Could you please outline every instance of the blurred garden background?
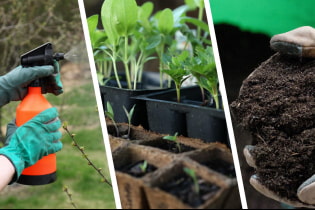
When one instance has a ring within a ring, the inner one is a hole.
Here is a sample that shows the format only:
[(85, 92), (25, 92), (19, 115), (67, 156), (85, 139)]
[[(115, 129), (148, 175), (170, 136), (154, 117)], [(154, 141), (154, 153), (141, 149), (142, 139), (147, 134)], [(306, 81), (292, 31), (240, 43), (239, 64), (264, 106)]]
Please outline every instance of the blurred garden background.
[[(80, 53), (81, 60), (76, 62), (60, 61), (61, 71), (61, 78), (63, 85), (64, 93), (58, 96), (47, 94), (47, 98), (53, 106), (57, 107), (62, 121), (68, 123), (68, 129), (73, 133), (78, 144), (83, 147), (88, 157), (98, 168), (102, 168), (101, 172), (110, 180), (102, 132), (88, 60), (86, 53), (85, 43), (77, 0), (48, 0), (44, 1), (28, 0), (2, 0), (0, 4), (0, 64), (0, 76), (19, 65), (21, 55), (47, 42), (52, 42), (55, 52), (67, 53), (71, 50)], [(60, 129), (63, 133), (63, 149), (57, 153), (57, 182), (48, 185), (38, 186), (30, 186), (15, 184), (6, 187), (0, 194), (0, 209), (7, 209), (17, 208), (22, 209), (61, 209), (74, 208), (68, 196), (63, 190), (66, 186), (72, 195), (72, 200), (77, 208), (106, 209), (115, 208), (113, 189), (108, 185), (102, 182), (102, 177), (88, 163), (82, 156), (81, 152), (73, 146), (71, 137), (65, 133), (65, 129)], [(0, 109), (0, 139), (4, 140), (7, 125), (15, 116), (15, 110), (19, 102), (12, 102)]]

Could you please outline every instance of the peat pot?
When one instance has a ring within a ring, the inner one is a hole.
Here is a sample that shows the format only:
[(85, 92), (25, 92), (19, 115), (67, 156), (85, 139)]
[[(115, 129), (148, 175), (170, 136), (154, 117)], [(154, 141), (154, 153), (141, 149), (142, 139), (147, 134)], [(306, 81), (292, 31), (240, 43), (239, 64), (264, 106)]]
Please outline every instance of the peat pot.
[[(149, 147), (134, 144), (130, 144), (117, 150), (113, 153), (113, 158), (116, 174), (120, 197), (123, 209), (148, 209), (148, 205), (145, 193), (143, 188), (146, 183), (151, 181), (150, 174), (162, 167), (169, 164), (173, 161), (173, 156), (167, 153), (160, 150)], [(143, 161), (147, 161), (147, 166), (144, 172), (139, 167), (139, 165), (143, 164)]]

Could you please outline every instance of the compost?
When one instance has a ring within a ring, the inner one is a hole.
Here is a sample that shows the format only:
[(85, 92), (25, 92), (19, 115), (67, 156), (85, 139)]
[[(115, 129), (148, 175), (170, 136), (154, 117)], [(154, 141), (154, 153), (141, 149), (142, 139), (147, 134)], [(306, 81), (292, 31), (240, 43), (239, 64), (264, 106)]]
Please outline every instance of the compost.
[(276, 53), (263, 63), (244, 81), (238, 97), (231, 105), (231, 110), (235, 119), (247, 130), (251, 132), (256, 147), (253, 154), (256, 159), (256, 163), (257, 167), (256, 172), (260, 178), (261, 182), (280, 196), (294, 200), (298, 200), (296, 194), (298, 187), (315, 173), (315, 61), (313, 60), (289, 57)]
[(121, 170), (121, 171), (129, 174), (133, 176), (138, 178), (142, 177), (148, 173), (150, 173), (156, 170), (157, 169), (154, 165), (148, 164), (144, 171), (143, 169), (142, 171), (141, 166), (144, 162), (143, 160), (132, 164), (128, 165), (122, 169)]
[(189, 204), (189, 205), (193, 207), (197, 207), (201, 205), (206, 201), (212, 198), (215, 194), (220, 188), (216, 185), (205, 181), (200, 178), (198, 178), (198, 182), (200, 189), (199, 193), (196, 193), (193, 189), (194, 184), (191, 178), (183, 174), (177, 176), (168, 182), (168, 183), (161, 187), (161, 189), (170, 193), (176, 196), (177, 197), (182, 201)]

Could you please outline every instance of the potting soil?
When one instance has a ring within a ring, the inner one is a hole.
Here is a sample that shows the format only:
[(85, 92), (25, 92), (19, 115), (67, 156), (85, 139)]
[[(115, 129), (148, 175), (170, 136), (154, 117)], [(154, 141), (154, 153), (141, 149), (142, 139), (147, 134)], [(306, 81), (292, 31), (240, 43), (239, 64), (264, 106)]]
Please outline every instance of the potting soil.
[(171, 180), (161, 187), (161, 189), (172, 194), (178, 198), (183, 202), (188, 204), (193, 207), (197, 207), (201, 205), (206, 201), (210, 199), (211, 199), (220, 188), (216, 185), (211, 183), (206, 182), (200, 178), (198, 178), (199, 189), (199, 193), (194, 192), (194, 183), (191, 178), (186, 175), (182, 174), (175, 177)]
[(277, 53), (260, 65), (251, 76), (244, 80), (239, 96), (231, 105), (233, 115), (245, 129), (249, 130), (253, 136), (254, 142), (256, 147), (253, 152), (257, 167), (256, 172), (260, 178), (261, 182), (280, 196), (294, 200), (298, 200), (296, 195), (298, 187), (315, 173), (315, 65), (315, 61), (306, 59), (288, 57)]
[(235, 178), (236, 176), (234, 165), (223, 160), (219, 159), (215, 159), (211, 160), (206, 160), (201, 162), (201, 164), (206, 166), (212, 169), (213, 170), (225, 175), (232, 178)]
[(148, 163), (146, 168), (144, 172), (141, 168), (141, 164), (145, 163), (143, 162), (145, 161), (138, 161), (138, 162), (125, 166), (124, 168), (120, 170), (118, 168), (118, 170), (131, 175), (135, 177), (140, 178), (147, 174), (148, 173), (150, 173), (156, 170), (157, 168), (155, 166)]
[(168, 151), (169, 152), (177, 154), (180, 153), (191, 151), (195, 150), (197, 148), (190, 147), (190, 146), (179, 143), (179, 146), (177, 146), (177, 143), (161, 138), (162, 139), (160, 139), (153, 141), (143, 142), (142, 145), (150, 146), (153, 147)]

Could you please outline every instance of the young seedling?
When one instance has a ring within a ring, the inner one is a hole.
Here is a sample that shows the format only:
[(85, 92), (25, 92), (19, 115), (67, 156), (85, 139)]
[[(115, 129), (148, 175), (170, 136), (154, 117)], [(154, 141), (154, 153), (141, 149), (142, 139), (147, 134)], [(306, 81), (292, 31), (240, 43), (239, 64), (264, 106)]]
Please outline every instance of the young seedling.
[(127, 110), (124, 105), (123, 108), (127, 116), (128, 120), (128, 132), (126, 138), (128, 138), (129, 140), (131, 125), (131, 121), (133, 116), (134, 110), (136, 105), (134, 105), (129, 112)]
[(168, 57), (165, 57), (168, 64), (169, 69), (167, 70), (165, 70), (161, 71), (167, 74), (171, 77), (175, 84), (176, 89), (177, 101), (179, 104), (180, 102), (180, 90), (182, 85), (185, 80), (189, 78), (189, 71), (187, 71), (185, 66), (186, 66), (187, 59), (189, 59), (189, 52), (187, 51), (182, 51), (177, 57), (176, 55), (166, 58)]
[[(196, 48), (196, 56), (193, 57), (189, 66), (188, 67), (192, 75), (197, 79), (197, 83), (200, 87), (202, 91), (202, 94), (204, 95), (203, 89), (207, 90), (212, 96), (215, 102), (217, 110), (218, 109), (219, 109), (218, 86), (218, 79), (215, 62), (214, 60), (212, 48), (208, 46), (207, 48), (200, 47)], [(204, 100), (204, 96), (203, 95), (203, 100)]]
[(128, 88), (131, 89), (131, 84), (129, 68), (128, 64), (129, 60), (128, 49), (129, 35), (131, 35), (135, 28), (137, 23), (138, 9), (137, 5), (135, 0), (106, 0), (103, 4), (101, 10), (101, 16), (102, 24), (108, 38), (106, 41), (106, 50), (104, 51), (111, 60), (113, 64), (113, 68), (118, 86), (120, 88), (122, 88), (119, 78), (116, 63), (119, 59), (123, 62), (125, 69), (126, 76), (127, 80)]
[(148, 165), (146, 160), (144, 160), (142, 164), (139, 165), (140, 169), (141, 169), (142, 173), (145, 173), (147, 169), (147, 167)]
[(179, 140), (177, 139), (178, 133), (177, 131), (174, 135), (175, 136), (169, 136), (171, 135), (167, 136), (164, 136), (163, 139), (171, 141), (176, 143), (176, 147), (177, 147), (179, 153), (181, 153), (181, 148)]
[(116, 135), (118, 138), (119, 134), (119, 130), (117, 124), (114, 119), (114, 112), (112, 107), (110, 103), (111, 102), (107, 102), (107, 111), (105, 113), (106, 116), (112, 121), (116, 131)]
[(186, 167), (183, 169), (186, 174), (193, 180), (194, 186), (194, 190), (196, 194), (199, 194), (200, 189), (197, 176), (196, 175), (195, 171), (189, 168)]

